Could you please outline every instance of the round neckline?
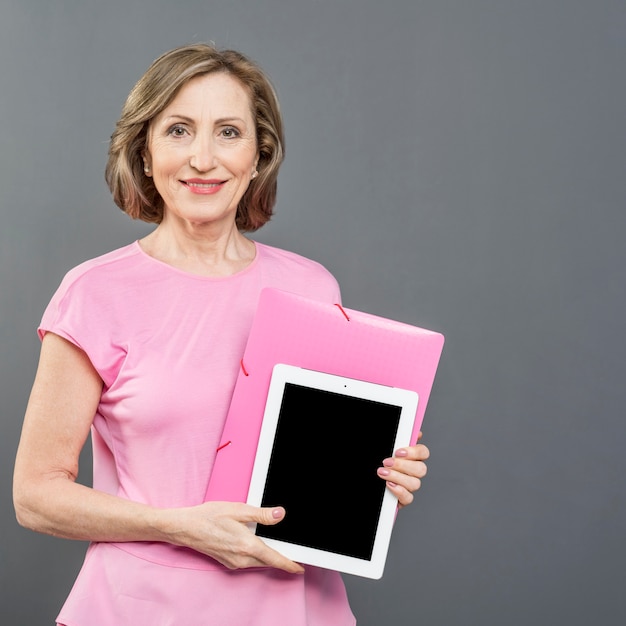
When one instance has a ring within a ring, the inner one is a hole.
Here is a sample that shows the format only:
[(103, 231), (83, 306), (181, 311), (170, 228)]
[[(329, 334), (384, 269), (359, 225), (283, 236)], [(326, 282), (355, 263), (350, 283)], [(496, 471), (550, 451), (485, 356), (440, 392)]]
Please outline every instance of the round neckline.
[(255, 250), (255, 255), (248, 265), (235, 273), (223, 276), (205, 276), (188, 272), (169, 264), (154, 257), (147, 253), (142, 247), (138, 239), (132, 244), (142, 257), (159, 266), (181, 276), (191, 279), (203, 281), (216, 282), (224, 281), (242, 276), (253, 270), (258, 262), (260, 250), (260, 244), (252, 239), (248, 239), (254, 244)]

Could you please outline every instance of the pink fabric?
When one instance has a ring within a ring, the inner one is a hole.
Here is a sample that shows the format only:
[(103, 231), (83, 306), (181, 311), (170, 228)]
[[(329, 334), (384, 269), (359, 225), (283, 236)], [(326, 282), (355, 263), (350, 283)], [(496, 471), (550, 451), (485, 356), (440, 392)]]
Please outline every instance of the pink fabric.
[[(297, 255), (257, 243), (256, 259), (242, 272), (225, 278), (207, 278), (188, 274), (145, 255), (137, 242), (81, 265), (68, 273), (45, 312), (38, 333), (51, 331), (71, 341), (86, 352), (105, 384), (92, 429), (94, 460), (94, 488), (129, 499), (161, 507), (187, 506), (202, 503), (260, 290), (272, 286), (329, 302), (339, 302), (339, 290), (336, 281), (322, 266)], [(119, 544), (92, 544), (74, 587), (57, 620), (68, 626), (106, 626), (128, 624), (135, 626), (230, 624), (346, 625), (355, 623), (338, 573), (308, 568), (306, 576), (291, 576), (268, 569), (230, 572), (205, 555), (165, 544), (142, 542)]]

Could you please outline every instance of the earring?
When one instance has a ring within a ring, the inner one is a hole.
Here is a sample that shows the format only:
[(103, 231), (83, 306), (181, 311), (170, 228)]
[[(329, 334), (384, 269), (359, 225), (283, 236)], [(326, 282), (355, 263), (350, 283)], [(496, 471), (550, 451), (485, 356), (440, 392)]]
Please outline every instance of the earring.
[(151, 173), (150, 172), (150, 168), (146, 163), (144, 166), (144, 172), (147, 174)]
[(251, 178), (251, 179), (255, 179), (258, 175), (258, 171), (256, 170), (252, 173)]

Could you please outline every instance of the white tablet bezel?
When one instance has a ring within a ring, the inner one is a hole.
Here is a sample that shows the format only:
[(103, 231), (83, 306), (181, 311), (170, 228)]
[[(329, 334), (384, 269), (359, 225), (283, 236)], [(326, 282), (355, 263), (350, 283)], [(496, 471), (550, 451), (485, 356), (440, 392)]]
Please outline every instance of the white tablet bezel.
[[(255, 506), (261, 506), (285, 385), (289, 383), (388, 404), (400, 407), (400, 417), (392, 450), (409, 443), (417, 411), (418, 395), (415, 391), (395, 388), (278, 363), (273, 369), (250, 485), (247, 502)], [(374, 579), (380, 578), (383, 572), (397, 506), (397, 498), (385, 488), (371, 559), (367, 560), (269, 538), (259, 537), (268, 545), (294, 561)], [(337, 488), (331, 484), (328, 488)]]

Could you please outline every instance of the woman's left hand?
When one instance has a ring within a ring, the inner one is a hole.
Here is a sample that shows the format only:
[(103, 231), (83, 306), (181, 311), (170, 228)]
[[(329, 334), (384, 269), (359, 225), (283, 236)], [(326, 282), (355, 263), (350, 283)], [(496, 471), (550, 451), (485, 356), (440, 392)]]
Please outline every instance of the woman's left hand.
[[(427, 474), (427, 467), (425, 461), (429, 458), (430, 452), (423, 443), (398, 449), (392, 457), (384, 460), (382, 467), (378, 469), (378, 475), (387, 482), (387, 487), (397, 496), (399, 508), (410, 504), (414, 499), (413, 493), (421, 487), (421, 479)], [(423, 435), (420, 431), (418, 441)]]

